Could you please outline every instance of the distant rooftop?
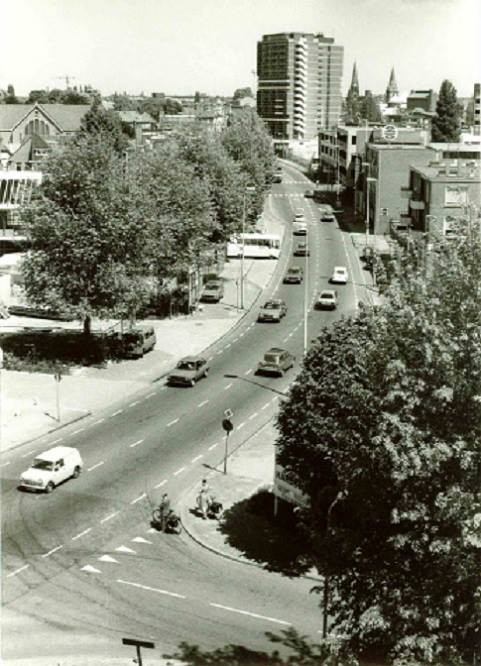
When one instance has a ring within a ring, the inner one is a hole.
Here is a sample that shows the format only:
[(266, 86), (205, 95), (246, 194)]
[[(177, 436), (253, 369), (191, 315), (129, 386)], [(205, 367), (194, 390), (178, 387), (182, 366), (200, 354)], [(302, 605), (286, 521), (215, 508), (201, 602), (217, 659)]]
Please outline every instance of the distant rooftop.
[(477, 183), (481, 182), (481, 171), (479, 165), (468, 167), (463, 163), (458, 166), (451, 164), (440, 163), (435, 165), (417, 166), (411, 166), (412, 170), (419, 173), (423, 176), (431, 181), (438, 182), (470, 182)]

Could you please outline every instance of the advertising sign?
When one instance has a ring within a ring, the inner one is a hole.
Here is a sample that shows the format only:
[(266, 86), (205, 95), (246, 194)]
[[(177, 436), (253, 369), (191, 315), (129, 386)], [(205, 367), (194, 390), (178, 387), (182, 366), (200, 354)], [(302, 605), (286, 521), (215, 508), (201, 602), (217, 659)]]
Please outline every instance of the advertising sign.
[(393, 125), (385, 125), (382, 129), (382, 134), (383, 138), (387, 141), (393, 141), (397, 138), (398, 134), (398, 132), (397, 128)]
[(447, 185), (445, 188), (445, 198), (444, 206), (454, 206), (459, 207), (468, 205), (468, 190), (467, 186)]
[(299, 489), (287, 480), (285, 471), (283, 467), (276, 463), (275, 467), (274, 482), (274, 494), (275, 496), (288, 502), (299, 506), (306, 507), (309, 505), (309, 498)]

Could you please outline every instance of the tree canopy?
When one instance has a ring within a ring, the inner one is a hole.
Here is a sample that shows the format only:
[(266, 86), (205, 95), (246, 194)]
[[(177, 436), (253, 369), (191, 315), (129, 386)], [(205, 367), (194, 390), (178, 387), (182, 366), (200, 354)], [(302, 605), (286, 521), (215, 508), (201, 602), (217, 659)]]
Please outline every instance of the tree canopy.
[(460, 133), (460, 126), (461, 108), (457, 100), (456, 90), (452, 83), (448, 80), (444, 80), (441, 85), (436, 106), (436, 113), (432, 121), (432, 140), (435, 142), (455, 142), (459, 141)]
[(323, 330), (305, 360), (304, 367), (279, 413), (278, 459), (296, 483), (310, 497), (311, 507), (302, 513), (312, 546), (311, 556), (321, 572), (330, 576), (332, 592), (330, 604), (334, 627), (349, 636), (350, 643), (358, 652), (376, 645), (409, 664), (455, 664), (470, 660), (479, 642), (481, 607), (481, 248), (478, 228), (456, 247), (436, 243), (426, 263), (407, 256), (402, 262), (383, 308), (362, 308), (358, 317), (345, 318)]

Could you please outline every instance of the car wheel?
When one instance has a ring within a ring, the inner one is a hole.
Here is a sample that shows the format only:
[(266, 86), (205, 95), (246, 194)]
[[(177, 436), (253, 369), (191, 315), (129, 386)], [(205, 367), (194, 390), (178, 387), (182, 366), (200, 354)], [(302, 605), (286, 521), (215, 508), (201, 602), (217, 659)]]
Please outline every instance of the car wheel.
[(73, 473), (72, 477), (74, 478), (78, 478), (81, 472), (81, 470), (80, 466), (76, 466)]
[(190, 386), (193, 387), (195, 386), (195, 379), (191, 379), (189, 383)]
[(45, 490), (46, 493), (51, 493), (54, 489), (55, 486), (54, 486), (53, 482), (49, 482), (46, 487)]
[(204, 375), (202, 375), (206, 378), (207, 377), (209, 372), (209, 368), (206, 368), (204, 372)]

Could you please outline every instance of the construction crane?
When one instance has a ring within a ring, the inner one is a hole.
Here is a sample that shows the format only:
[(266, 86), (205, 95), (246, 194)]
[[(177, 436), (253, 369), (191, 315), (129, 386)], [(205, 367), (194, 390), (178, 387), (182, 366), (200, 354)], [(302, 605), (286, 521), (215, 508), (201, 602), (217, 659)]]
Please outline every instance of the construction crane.
[(69, 87), (70, 81), (76, 78), (75, 76), (65, 75), (63, 76), (58, 76), (53, 78), (58, 79), (60, 79), (65, 81), (66, 88), (68, 91)]

